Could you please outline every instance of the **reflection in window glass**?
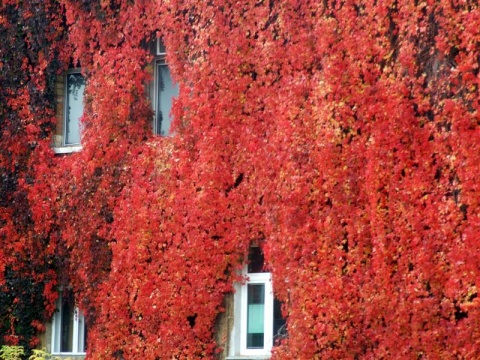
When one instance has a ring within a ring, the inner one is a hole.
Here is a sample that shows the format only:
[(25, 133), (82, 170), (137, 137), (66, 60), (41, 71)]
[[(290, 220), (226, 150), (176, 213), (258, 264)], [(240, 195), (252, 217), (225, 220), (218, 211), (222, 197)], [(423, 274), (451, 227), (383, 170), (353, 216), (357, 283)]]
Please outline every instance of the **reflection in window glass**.
[(171, 114), (172, 101), (174, 97), (178, 96), (179, 89), (177, 85), (173, 83), (170, 75), (170, 71), (167, 65), (163, 60), (156, 63), (156, 88), (155, 111), (155, 122), (154, 129), (155, 133), (164, 136), (169, 135), (172, 119)]
[(261, 247), (251, 247), (249, 252), (248, 259), (248, 273), (261, 273), (266, 272), (264, 266), (264, 257), (263, 253), (260, 248)]
[(265, 326), (264, 322), (265, 316), (264, 317), (265, 305), (265, 285), (261, 284), (248, 284), (247, 303), (247, 348), (252, 349), (260, 349), (264, 347), (264, 338)]
[(61, 294), (57, 302), (57, 311), (54, 316), (53, 323), (52, 350), (53, 353), (85, 353), (86, 349), (87, 329), (84, 317), (80, 310), (75, 305), (72, 293), (68, 294)]
[(67, 145), (80, 144), (80, 119), (83, 114), (83, 107), (85, 84), (84, 77), (79, 73), (71, 73), (67, 75), (66, 87), (67, 89), (66, 103), (65, 126), (65, 144)]
[(286, 333), (286, 320), (283, 318), (281, 308), (281, 302), (275, 297), (274, 296), (273, 317), (273, 340), (272, 345), (276, 345), (278, 341), (285, 337)]
[(74, 311), (73, 307), (66, 298), (62, 303), (61, 319), (60, 332), (60, 352), (73, 352), (72, 345), (72, 338), (74, 321)]

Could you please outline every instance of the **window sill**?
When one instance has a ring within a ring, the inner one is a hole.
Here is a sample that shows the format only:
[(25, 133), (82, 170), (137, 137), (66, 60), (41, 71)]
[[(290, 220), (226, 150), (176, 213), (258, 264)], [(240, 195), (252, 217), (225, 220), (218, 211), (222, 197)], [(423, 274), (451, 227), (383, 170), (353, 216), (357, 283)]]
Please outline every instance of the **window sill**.
[(82, 150), (82, 146), (80, 145), (66, 145), (64, 146), (56, 147), (52, 147), (53, 150), (55, 154), (66, 154), (71, 153), (78, 152)]
[(86, 353), (52, 353), (52, 354), (55, 358), (66, 359), (85, 359)]
[(87, 354), (84, 352), (53, 352), (52, 355), (61, 356), (84, 356)]
[(266, 360), (270, 359), (270, 356), (268, 355), (238, 355), (234, 356), (228, 356), (227, 355), (226, 360)]

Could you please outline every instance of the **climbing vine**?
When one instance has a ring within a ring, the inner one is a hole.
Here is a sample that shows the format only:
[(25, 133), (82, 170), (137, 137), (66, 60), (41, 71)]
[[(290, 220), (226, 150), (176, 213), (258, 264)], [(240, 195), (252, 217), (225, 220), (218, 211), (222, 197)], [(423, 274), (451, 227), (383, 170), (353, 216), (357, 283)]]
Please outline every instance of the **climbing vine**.
[[(33, 302), (45, 308), (29, 323), (36, 329), (52, 315), (58, 286), (70, 286), (89, 323), (88, 359), (215, 358), (228, 344), (214, 341), (215, 323), (252, 243), (261, 245), (287, 320), (288, 336), (273, 351), (273, 359), (426, 358), (446, 357), (475, 358), (479, 356), (478, 296), (479, 260), (476, 250), (479, 236), (479, 113), (480, 11), (475, 1), (278, 1), (256, 0), (200, 2), (196, 1), (57, 0), (26, 2), (10, 0), (0, 4), (0, 76), (0, 240), (0, 283), (2, 291), (1, 314), (8, 314), (12, 325), (23, 323), (31, 315), (11, 310)], [(80, 67), (87, 80), (81, 152), (55, 156), (50, 148), (55, 125), (55, 80), (70, 67)], [(173, 136), (154, 136), (151, 130), (152, 109), (145, 92), (153, 75), (150, 45), (160, 36), (167, 48), (167, 62), (180, 91), (173, 105)], [(21, 335), (33, 347), (35, 333), (7, 325), (1, 317), (2, 345)], [(11, 290), (11, 276), (31, 284), (35, 296), (25, 299)]]

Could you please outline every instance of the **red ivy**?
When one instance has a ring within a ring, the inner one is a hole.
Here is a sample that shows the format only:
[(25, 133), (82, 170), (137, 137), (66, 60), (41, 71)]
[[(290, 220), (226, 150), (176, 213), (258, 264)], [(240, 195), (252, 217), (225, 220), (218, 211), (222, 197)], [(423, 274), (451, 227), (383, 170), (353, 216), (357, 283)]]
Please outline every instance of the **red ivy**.
[[(273, 358), (313, 359), (479, 357), (478, 295), (479, 181), (479, 54), (478, 5), (469, 2), (357, 1), (186, 1), (153, 2), (64, 0), (45, 4), (47, 44), (23, 46), (16, 69), (32, 74), (27, 87), (2, 89), (7, 108), (1, 115), (16, 114), (3, 130), (0, 165), (19, 181), (0, 208), (0, 233), (6, 245), (0, 252), (0, 262), (20, 266), (30, 251), (36, 250), (35, 266), (54, 261), (64, 283), (70, 282), (89, 320), (89, 359), (214, 358), (216, 349), (227, 345), (214, 343), (215, 322), (252, 241), (263, 245), (277, 296), (283, 301), (289, 337), (273, 351)], [(42, 130), (51, 133), (52, 107), (43, 108), (54, 63), (64, 71), (70, 62), (81, 64), (88, 79), (82, 152), (54, 158)], [(147, 43), (159, 36), (164, 39), (173, 76), (181, 88), (173, 108), (175, 135), (166, 138), (154, 137), (149, 129), (152, 114), (145, 93), (145, 84), (152, 77)], [(48, 314), (52, 311), (54, 279), (44, 275)], [(3, 4), (0, 24), (5, 30), (16, 24), (3, 14), (22, 3)], [(25, 23), (40, 16), (27, 8), (18, 21)], [(14, 216), (28, 213), (29, 226), (19, 225)]]

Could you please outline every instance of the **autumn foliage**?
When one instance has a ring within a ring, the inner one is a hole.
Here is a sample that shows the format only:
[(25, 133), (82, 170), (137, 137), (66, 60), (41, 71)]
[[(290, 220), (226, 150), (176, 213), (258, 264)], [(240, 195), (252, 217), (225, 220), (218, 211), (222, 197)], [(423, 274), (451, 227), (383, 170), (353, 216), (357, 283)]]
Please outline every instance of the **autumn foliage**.
[[(44, 313), (29, 314), (28, 323), (37, 331), (52, 314), (58, 286), (71, 286), (90, 326), (87, 359), (178, 359), (213, 358), (227, 344), (214, 342), (215, 323), (253, 241), (263, 247), (277, 297), (283, 302), (289, 335), (273, 352), (272, 359), (471, 359), (480, 358), (480, 305), (478, 295), (480, 272), (480, 118), (479, 114), (480, 12), (477, 1), (397, 1), (239, 0), (200, 1), (54, 0), (19, 1), (7, 0), (0, 3), (0, 240), (0, 292), (11, 293), (13, 279), (28, 279), (36, 299), (43, 301)], [(51, 146), (55, 117), (55, 78), (80, 63), (87, 78), (82, 151), (65, 156), (54, 155)], [(152, 57), (147, 44), (161, 36), (167, 48), (167, 62), (181, 90), (172, 110), (175, 120), (173, 137), (153, 136), (151, 129), (152, 110), (144, 91), (152, 76)], [(18, 303), (30, 302), (33, 295), (22, 292), (0, 303), (2, 342), (38, 344), (33, 336), (20, 333), (23, 313), (15, 310)]]

